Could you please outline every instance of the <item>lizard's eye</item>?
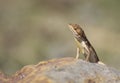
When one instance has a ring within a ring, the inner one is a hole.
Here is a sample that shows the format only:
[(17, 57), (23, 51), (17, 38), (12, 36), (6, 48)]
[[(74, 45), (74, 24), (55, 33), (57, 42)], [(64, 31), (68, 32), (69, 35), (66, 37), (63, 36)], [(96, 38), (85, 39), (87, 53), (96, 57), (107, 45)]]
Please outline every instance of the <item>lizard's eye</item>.
[(77, 27), (75, 25), (74, 29), (77, 30)]

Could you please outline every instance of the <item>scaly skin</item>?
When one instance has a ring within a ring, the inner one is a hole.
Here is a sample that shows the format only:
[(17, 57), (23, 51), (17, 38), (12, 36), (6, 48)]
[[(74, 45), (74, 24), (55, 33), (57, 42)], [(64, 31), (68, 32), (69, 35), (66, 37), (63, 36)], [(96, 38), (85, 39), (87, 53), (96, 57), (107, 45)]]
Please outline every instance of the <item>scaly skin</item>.
[(85, 57), (85, 60), (89, 62), (95, 63), (99, 62), (99, 59), (94, 49), (88, 40), (82, 28), (77, 24), (70, 24), (68, 25), (74, 36), (74, 38), (77, 44), (77, 54), (76, 59), (78, 59), (81, 52)]

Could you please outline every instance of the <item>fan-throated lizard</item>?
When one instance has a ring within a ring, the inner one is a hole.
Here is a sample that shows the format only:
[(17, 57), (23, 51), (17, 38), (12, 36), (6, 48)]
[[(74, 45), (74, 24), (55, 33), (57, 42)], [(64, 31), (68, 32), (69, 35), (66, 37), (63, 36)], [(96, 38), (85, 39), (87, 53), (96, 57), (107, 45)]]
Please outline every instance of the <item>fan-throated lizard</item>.
[(100, 62), (99, 61), (99, 59), (94, 49), (88, 40), (82, 28), (77, 24), (70, 24), (68, 25), (74, 36), (74, 38), (77, 44), (77, 54), (76, 59), (78, 59), (81, 52), (85, 57), (85, 60), (89, 62), (96, 63)]

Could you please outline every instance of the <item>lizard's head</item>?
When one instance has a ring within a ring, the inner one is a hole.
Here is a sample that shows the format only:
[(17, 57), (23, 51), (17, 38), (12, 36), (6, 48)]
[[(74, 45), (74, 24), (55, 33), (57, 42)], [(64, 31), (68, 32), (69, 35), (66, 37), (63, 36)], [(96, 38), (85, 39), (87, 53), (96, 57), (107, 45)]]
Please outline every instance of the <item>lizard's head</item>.
[(73, 33), (75, 36), (82, 37), (83, 34), (84, 36), (84, 31), (82, 29), (78, 24), (70, 24), (68, 25), (70, 29)]

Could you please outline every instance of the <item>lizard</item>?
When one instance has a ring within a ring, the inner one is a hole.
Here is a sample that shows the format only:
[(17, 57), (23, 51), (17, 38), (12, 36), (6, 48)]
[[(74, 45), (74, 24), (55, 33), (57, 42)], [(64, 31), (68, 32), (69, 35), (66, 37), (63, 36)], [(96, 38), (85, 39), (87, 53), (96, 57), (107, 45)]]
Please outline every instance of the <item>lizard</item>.
[(74, 36), (75, 41), (77, 44), (77, 52), (76, 59), (78, 59), (81, 52), (85, 57), (85, 60), (92, 63), (98, 63), (99, 61), (99, 59), (95, 50), (87, 38), (83, 29), (77, 24), (68, 24), (69, 28), (72, 32)]

